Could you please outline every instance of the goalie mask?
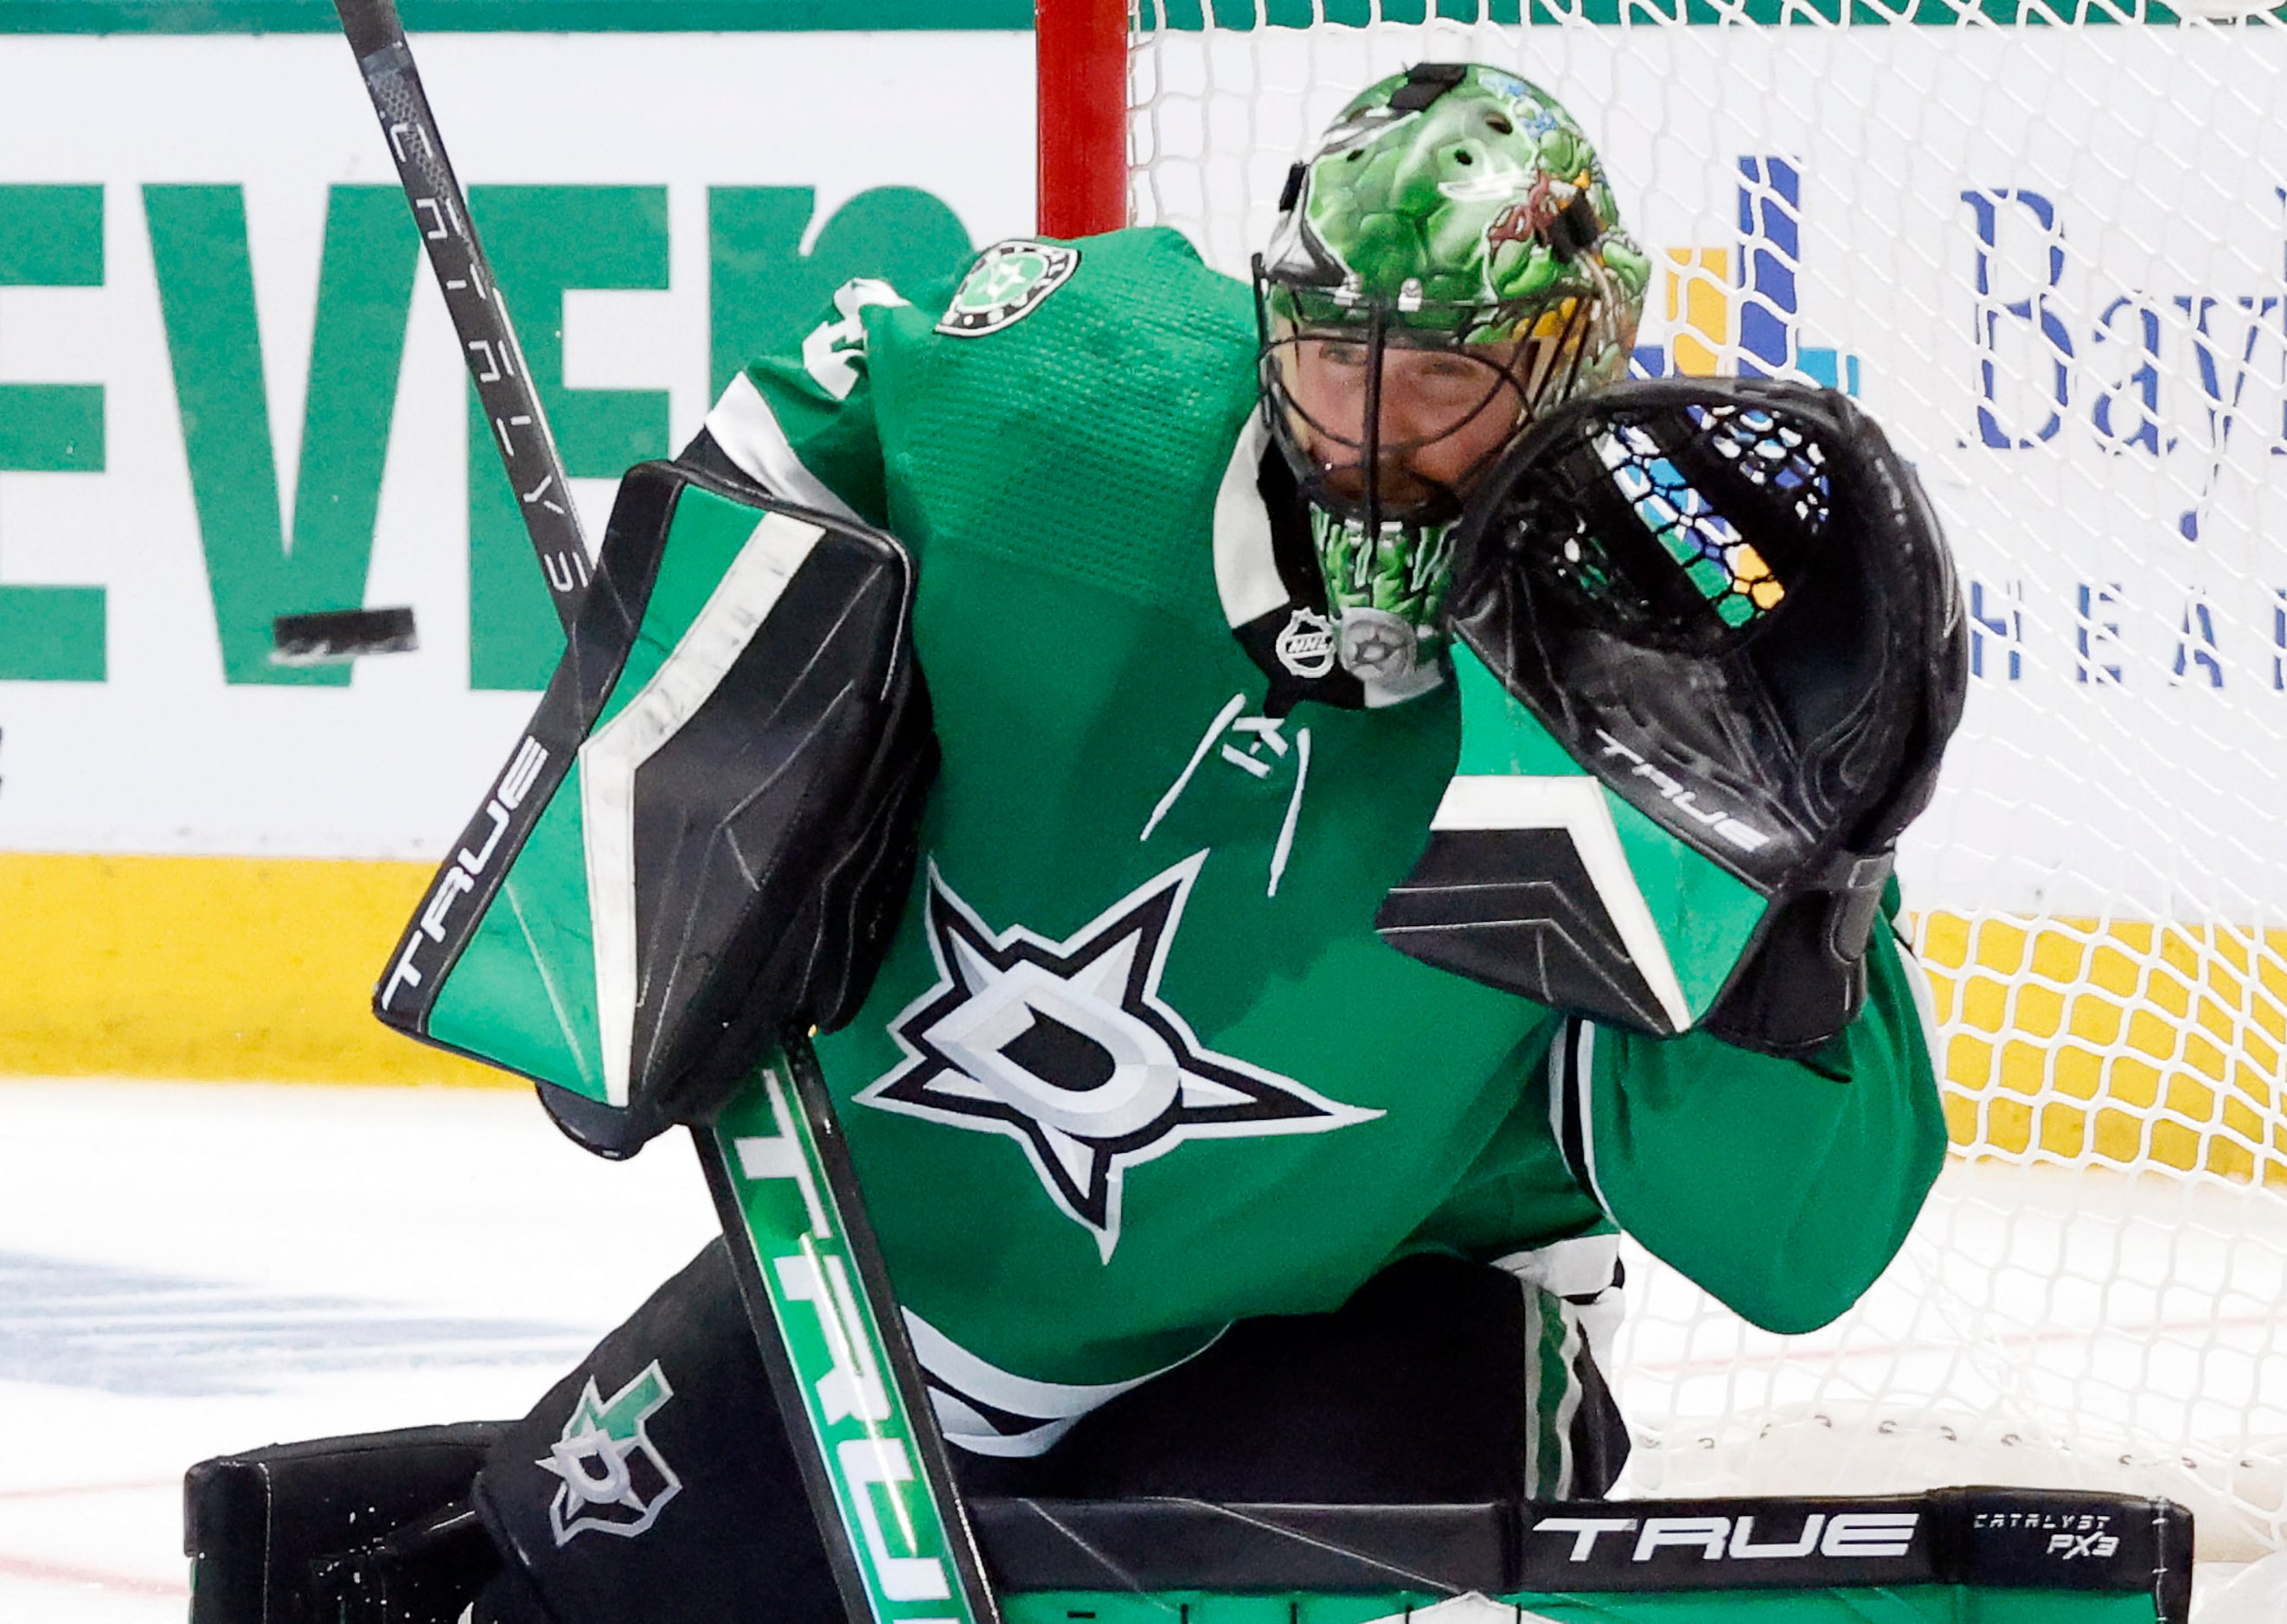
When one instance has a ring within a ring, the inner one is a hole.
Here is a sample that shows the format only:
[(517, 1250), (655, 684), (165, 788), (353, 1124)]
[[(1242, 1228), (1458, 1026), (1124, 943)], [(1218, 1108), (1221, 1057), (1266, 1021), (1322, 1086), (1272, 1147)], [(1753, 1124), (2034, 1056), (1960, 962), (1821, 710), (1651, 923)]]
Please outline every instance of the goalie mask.
[(1842, 1029), (1864, 1000), (1865, 954), (1901, 832), (1927, 802), (1966, 690), (1966, 627), (1950, 558), (1919, 484), (1875, 426), (1844, 396), (1779, 382), (1691, 378), (1621, 384), (1561, 409), (1534, 427), (1479, 486), (1460, 531), (1450, 616), (1463, 711), (1461, 756), (1422, 859), (1376, 918), (1384, 940), (1412, 956), (1610, 1024), (1663, 1036), (1697, 1027), (1750, 1049), (1803, 1056)]
[(1269, 426), (1301, 488), (1344, 668), (1400, 692), (1434, 683), (1441, 611), (1451, 577), (1452, 527), (1473, 480), (1544, 409), (1623, 375), (1641, 310), (1650, 264), (1618, 226), (1617, 207), (1585, 134), (1547, 93), (1508, 72), (1475, 65), (1423, 64), (1370, 88), (1342, 112), (1314, 154), (1293, 171), (1270, 249), (1255, 262), (1262, 383)]

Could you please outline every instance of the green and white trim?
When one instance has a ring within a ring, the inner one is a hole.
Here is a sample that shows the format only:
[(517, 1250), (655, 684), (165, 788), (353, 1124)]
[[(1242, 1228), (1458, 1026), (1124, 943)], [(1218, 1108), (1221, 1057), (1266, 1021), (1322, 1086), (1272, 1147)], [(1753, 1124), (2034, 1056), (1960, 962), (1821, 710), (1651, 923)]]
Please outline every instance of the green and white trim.
[(1618, 1450), (1610, 1433), (1619, 1425), (1609, 1384), (1613, 1343), (1623, 1315), (1623, 1271), (1617, 1233), (1577, 1237), (1498, 1259), (1495, 1265), (1516, 1278), (1523, 1290), (1526, 1329), (1526, 1484), (1536, 1499), (1601, 1496)]

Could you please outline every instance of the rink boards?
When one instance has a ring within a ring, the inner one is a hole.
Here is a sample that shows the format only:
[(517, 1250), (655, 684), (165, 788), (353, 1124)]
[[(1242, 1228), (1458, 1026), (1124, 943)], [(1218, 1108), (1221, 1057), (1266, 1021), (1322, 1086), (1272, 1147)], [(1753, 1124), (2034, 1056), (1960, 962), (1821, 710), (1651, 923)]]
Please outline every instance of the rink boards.
[[(425, 863), (0, 853), (0, 913), (42, 924), (0, 936), (0, 982), (12, 990), (0, 1014), (0, 1074), (145, 1076), (352, 1082), (447, 1081), (518, 1085), (518, 1080), (395, 1037), (371, 1020), (367, 1001), (391, 946), (432, 871)], [(2287, 932), (2249, 933), (1935, 914), (1919, 918), (1917, 942), (1932, 975), (1944, 1038), (1948, 1123), (1956, 1143), (2022, 1157), (2157, 1161), (2164, 1166), (2279, 1179), (2282, 1147), (2264, 1147), (2286, 979)]]
[[(2127, 30), (1510, 29), (1495, 44), (1587, 109), (1659, 272), (1641, 359), (1650, 370), (1732, 369), (1755, 355), (1856, 387), (1920, 461), (1964, 559), (1978, 665), (1967, 731), (1904, 867), (1946, 1022), (1954, 1136), (2009, 1154), (2103, 1155), (2236, 1173), (2281, 1165), (2271, 1083), (2287, 1032), (2286, 848), (2266, 834), (2287, 790), (2287, 564), (2264, 517), (2287, 462), (2287, 217), (2270, 177), (2287, 169), (2267, 93), (2281, 72), (2278, 28), (2198, 29), (2164, 67), (2123, 59)], [(0, 186), (10, 188), (0, 312), (0, 885), (11, 904), (0, 1070), (360, 1079), (473, 1074), (368, 1030), (362, 1001), (391, 935), (529, 710), (553, 637), (524, 558), (344, 46), (326, 34), (131, 36), (11, 35), (0, 58)], [(447, 138), (525, 317), (526, 343), (592, 523), (620, 467), (680, 444), (740, 356), (798, 332), (839, 280), (901, 254), (916, 277), (1031, 220), (1030, 39), (988, 27), (917, 33), (887, 12), (879, 33), (436, 35), (422, 55)], [(1341, 83), (1387, 65), (1270, 29), (1237, 43), (1178, 31), (1155, 72), (1179, 91), (1186, 51), (1234, 83), (1320, 82), (1289, 107), (1297, 136)], [(347, 601), (415, 607), (423, 646), (344, 674), (271, 666), (268, 618)], [(2191, 225), (2142, 233), (2112, 226), (2163, 180)], [(1877, 296), (1929, 312), (1901, 334), (1864, 319)], [(1229, 260), (1246, 228), (1200, 225), (1210, 256)], [(1787, 288), (1755, 268), (1792, 231)]]

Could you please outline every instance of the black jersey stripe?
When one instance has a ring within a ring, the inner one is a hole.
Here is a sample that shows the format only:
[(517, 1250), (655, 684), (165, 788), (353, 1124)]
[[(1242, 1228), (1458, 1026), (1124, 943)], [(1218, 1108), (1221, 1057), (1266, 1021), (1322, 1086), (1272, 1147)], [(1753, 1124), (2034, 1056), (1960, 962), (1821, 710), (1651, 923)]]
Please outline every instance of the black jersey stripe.
[[(1616, 1482), (1631, 1452), (1632, 1441), (1625, 1419), (1595, 1355), (1595, 1339), (1586, 1333), (1586, 1325), (1572, 1365), (1572, 1379), (1579, 1399), (1571, 1418), (1568, 1442), (1570, 1478), (1564, 1492), (1572, 1498), (1602, 1499)], [(1618, 1287), (1619, 1268), (1616, 1258), (1614, 1290)]]
[(1609, 1209), (1595, 1178), (1591, 1120), (1594, 1024), (1574, 1016), (1565, 1021), (1551, 1046), (1549, 1071), (1551, 1130), (1574, 1180), (1609, 1214)]

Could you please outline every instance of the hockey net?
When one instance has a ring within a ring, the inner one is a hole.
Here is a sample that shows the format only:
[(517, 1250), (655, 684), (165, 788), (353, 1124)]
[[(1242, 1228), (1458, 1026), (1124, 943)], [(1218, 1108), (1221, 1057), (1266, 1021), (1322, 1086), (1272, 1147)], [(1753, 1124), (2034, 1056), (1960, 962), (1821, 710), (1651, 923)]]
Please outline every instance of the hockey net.
[[(1973, 691), (1937, 803), (1909, 837), (1901, 868), (1941, 1021), (1940, 1068), (1955, 1153), (1902, 1256), (1856, 1309), (1825, 1331), (1789, 1338), (1760, 1332), (1639, 1253), (1621, 1391), (1640, 1445), (1625, 1486), (1637, 1493), (1880, 1492), (1978, 1481), (2165, 1493), (2198, 1513), (2203, 1557), (2244, 1561), (2287, 1545), (2287, 41), (2279, 14), (2186, 14), (2121, 0), (1136, 0), (1123, 20), (1127, 213), (1185, 230), (1213, 264), (1239, 275), (1267, 233), (1287, 165), (1357, 89), (1418, 59), (1506, 64), (1556, 92), (1595, 138), (1631, 229), (1656, 258), (1640, 370), (1799, 376), (1855, 392), (1918, 465), (1955, 544), (1974, 623)], [(1044, 146), (1070, 135), (1044, 88)]]

